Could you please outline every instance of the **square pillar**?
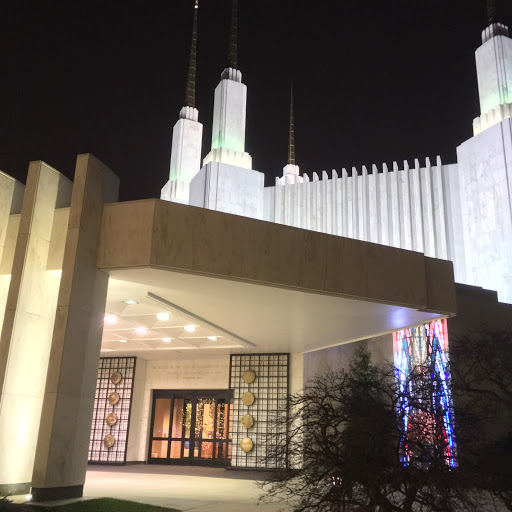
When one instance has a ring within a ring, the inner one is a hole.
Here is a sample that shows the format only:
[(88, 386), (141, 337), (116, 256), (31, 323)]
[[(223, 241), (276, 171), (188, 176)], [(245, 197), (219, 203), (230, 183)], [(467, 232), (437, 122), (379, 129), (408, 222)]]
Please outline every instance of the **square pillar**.
[(97, 268), (97, 253), (100, 241), (103, 204), (117, 201), (119, 185), (119, 179), (110, 169), (90, 154), (78, 155), (70, 212), (52, 343), (52, 356), (49, 363), (32, 482), (32, 493), (34, 501), (43, 501), (81, 497), (85, 478), (98, 365), (99, 361), (108, 283), (108, 275)]
[(0, 342), (0, 493), (24, 493), (29, 491), (31, 479), (49, 357), (59, 282), (59, 278), (47, 271), (47, 261), (51, 243), (55, 210), (60, 207), (69, 205), (71, 194), (71, 181), (41, 161), (30, 163), (19, 226)]

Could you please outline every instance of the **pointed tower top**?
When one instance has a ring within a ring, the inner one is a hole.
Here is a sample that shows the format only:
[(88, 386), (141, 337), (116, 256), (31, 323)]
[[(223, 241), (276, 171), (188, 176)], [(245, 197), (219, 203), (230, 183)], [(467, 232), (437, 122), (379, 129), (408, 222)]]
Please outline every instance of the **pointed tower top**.
[(198, 0), (195, 0), (192, 39), (190, 50), (189, 66), (188, 68), (186, 88), (185, 101), (185, 105), (192, 108), (195, 108), (196, 79), (196, 69), (197, 47), (197, 36), (198, 14)]
[(496, 20), (496, 12), (497, 8), (496, 4), (496, 0), (487, 0), (486, 5), (487, 3), (487, 12), (488, 24), (493, 24)]
[(496, 23), (503, 23), (504, 8), (504, 4), (503, 0), (486, 0), (487, 13), (488, 23), (490, 25)]
[(238, 25), (237, 0), (233, 0), (232, 5), (232, 13), (231, 26), (229, 46), (228, 59), (228, 68), (238, 69)]
[(295, 165), (295, 151), (294, 128), (294, 116), (293, 93), (293, 81), (291, 85), (290, 100), (290, 106), (289, 129), (289, 133), (288, 156), (288, 164)]

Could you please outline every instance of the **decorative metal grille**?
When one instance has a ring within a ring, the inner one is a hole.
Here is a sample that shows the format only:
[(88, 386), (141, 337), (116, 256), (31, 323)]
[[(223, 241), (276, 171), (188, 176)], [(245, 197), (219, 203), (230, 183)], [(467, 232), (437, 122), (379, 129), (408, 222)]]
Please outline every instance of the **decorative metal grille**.
[[(89, 449), (89, 462), (115, 464), (121, 464), (126, 462), (126, 454), (128, 433), (136, 358), (132, 357), (120, 357), (118, 358), (101, 358), (98, 373), (93, 416)], [(116, 384), (112, 376), (117, 373), (121, 375), (121, 380)], [(110, 425), (106, 422), (108, 417), (111, 424), (115, 417), (115, 423)], [(114, 441), (112, 446), (108, 447), (111, 442)]]
[[(232, 443), (231, 466), (241, 468), (258, 468), (263, 469), (277, 466), (277, 462), (268, 456), (271, 449), (270, 443), (281, 443), (286, 435), (286, 427), (282, 425), (282, 432), (275, 432), (276, 425), (275, 420), (276, 415), (287, 410), (289, 374), (289, 354), (252, 354), (250, 355), (232, 355), (230, 366), (230, 388), (232, 392), (232, 422), (231, 431)], [(248, 392), (254, 394), (254, 402), (250, 405), (245, 405), (241, 397)], [(242, 420), (247, 413), (253, 417), (253, 425), (247, 428), (242, 425)], [(249, 383), (244, 380), (244, 372), (254, 371), (254, 381)], [(246, 450), (251, 446), (247, 438), (252, 441), (252, 450), (244, 451), (241, 446), (242, 440)], [(273, 431), (273, 436), (267, 436)]]

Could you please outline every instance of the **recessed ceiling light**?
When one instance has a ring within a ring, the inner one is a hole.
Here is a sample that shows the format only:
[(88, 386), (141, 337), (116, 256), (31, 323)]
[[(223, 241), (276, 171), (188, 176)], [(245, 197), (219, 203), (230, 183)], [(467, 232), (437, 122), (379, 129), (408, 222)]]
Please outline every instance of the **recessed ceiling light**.
[(162, 341), (168, 343), (172, 342), (171, 341), (171, 338), (162, 338)]
[(140, 335), (146, 335), (148, 333), (148, 329), (146, 327), (140, 326), (135, 328), (135, 332)]
[(111, 325), (116, 324), (118, 320), (117, 316), (110, 314), (106, 314), (104, 318), (105, 323)]
[(131, 305), (135, 305), (139, 303), (133, 300), (126, 300), (122, 302), (126, 303), (124, 304)]
[(211, 341), (217, 341), (218, 338), (215, 336), (208, 336), (207, 339)]
[(123, 339), (117, 340), (121, 343), (127, 343), (127, 340)]
[(170, 314), (166, 312), (161, 312), (156, 315), (158, 319), (158, 320), (165, 321), (169, 320)]
[(194, 332), (196, 329), (194, 325), (187, 325), (183, 327), (185, 328), (184, 329), (188, 332)]

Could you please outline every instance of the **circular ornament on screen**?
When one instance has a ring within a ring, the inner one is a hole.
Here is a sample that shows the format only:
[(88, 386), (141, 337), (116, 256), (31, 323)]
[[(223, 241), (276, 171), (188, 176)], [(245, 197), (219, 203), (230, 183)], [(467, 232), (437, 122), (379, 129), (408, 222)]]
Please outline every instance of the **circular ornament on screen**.
[(115, 371), (117, 372), (112, 373), (111, 377), (111, 381), (114, 385), (118, 385), (121, 381), (122, 380), (122, 376), (119, 372)]
[(250, 452), (253, 448), (253, 442), (250, 438), (246, 437), (241, 440), (240, 445), (241, 449), (245, 452)]
[(242, 377), (245, 383), (250, 384), (254, 382), (256, 377), (255, 372), (251, 370), (248, 370), (243, 372)]
[(113, 435), (109, 434), (107, 434), (104, 439), (104, 444), (106, 448), (111, 448), (115, 443), (115, 439)]
[(255, 400), (255, 398), (254, 394), (248, 391), (249, 392), (245, 392), (242, 396), (241, 399), (244, 405), (249, 406), (253, 404)]
[(249, 429), (253, 426), (254, 422), (254, 420), (253, 416), (249, 414), (246, 414), (242, 417), (241, 422), (242, 426), (247, 429)]
[(109, 404), (111, 405), (115, 405), (119, 402), (120, 398), (119, 394), (117, 392), (113, 392), (109, 395), (108, 400)]
[(116, 424), (118, 419), (116, 414), (115, 413), (111, 413), (107, 415), (106, 420), (105, 420), (107, 425), (112, 426)]

